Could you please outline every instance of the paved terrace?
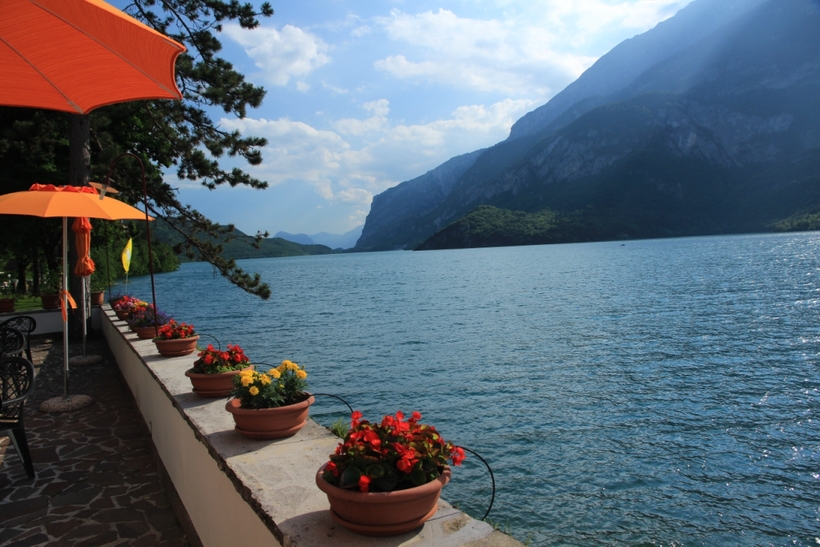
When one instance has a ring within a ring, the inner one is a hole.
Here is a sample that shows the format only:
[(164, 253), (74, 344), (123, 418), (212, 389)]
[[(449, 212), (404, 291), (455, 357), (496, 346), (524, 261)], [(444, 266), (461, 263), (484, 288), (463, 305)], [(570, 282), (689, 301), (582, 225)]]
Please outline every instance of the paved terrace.
[(104, 357), (99, 364), (71, 367), (72, 392), (91, 396), (95, 404), (76, 411), (45, 414), (37, 410), (41, 402), (62, 393), (62, 344), (60, 339), (41, 338), (32, 340), (33, 358), (37, 374), (34, 392), (25, 406), (27, 435), (37, 475), (36, 480), (29, 480), (9, 439), (0, 434), (0, 545), (7, 547), (60, 546), (186, 546), (190, 544), (169, 503), (152, 456), (152, 449), (143, 429), (131, 396), (123, 385), (116, 364), (104, 339), (90, 341), (86, 352)]

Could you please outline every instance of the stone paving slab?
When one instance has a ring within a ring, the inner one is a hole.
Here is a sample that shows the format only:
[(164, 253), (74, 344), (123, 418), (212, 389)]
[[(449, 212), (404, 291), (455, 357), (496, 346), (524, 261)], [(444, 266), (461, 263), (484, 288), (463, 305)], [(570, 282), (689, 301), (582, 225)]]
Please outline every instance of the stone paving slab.
[[(37, 409), (44, 400), (63, 394), (62, 340), (45, 338), (32, 340), (33, 359), (37, 373), (34, 392), (26, 404), (26, 431), (37, 477), (31, 481), (26, 475), (19, 457), (7, 437), (0, 436), (0, 544), (6, 547), (165, 546), (190, 546), (161, 485), (149, 444), (130, 396), (122, 384), (117, 367), (104, 339), (89, 340), (86, 353), (102, 355), (102, 361), (96, 364), (71, 367), (71, 393), (90, 395), (95, 402), (90, 406), (69, 412), (43, 413)], [(71, 346), (72, 355), (81, 354), (81, 347)]]

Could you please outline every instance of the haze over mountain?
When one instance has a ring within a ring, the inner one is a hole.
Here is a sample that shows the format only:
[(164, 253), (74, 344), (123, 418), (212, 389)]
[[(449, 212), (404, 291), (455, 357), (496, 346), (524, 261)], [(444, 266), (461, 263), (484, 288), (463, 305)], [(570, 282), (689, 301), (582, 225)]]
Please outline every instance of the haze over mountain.
[(324, 245), (333, 249), (349, 249), (354, 247), (362, 232), (363, 226), (361, 225), (343, 234), (331, 234), (326, 232), (322, 232), (312, 235), (302, 234), (292, 234), (282, 231), (276, 233), (274, 237), (280, 238), (303, 245), (314, 245), (312, 244)]
[[(508, 139), (492, 147), (454, 158), (424, 175), (376, 195), (356, 250), (413, 248), (446, 227), (423, 248), (453, 247), (669, 236), (768, 230), (794, 216), (819, 210), (820, 120), (820, 5), (813, 0), (697, 0), (670, 19), (642, 35), (621, 43), (558, 95), (514, 124)], [(467, 214), (485, 204), (496, 208), (480, 210), (480, 222)], [(499, 210), (519, 211), (525, 214), (511, 216)], [(541, 215), (524, 221), (528, 212)]]

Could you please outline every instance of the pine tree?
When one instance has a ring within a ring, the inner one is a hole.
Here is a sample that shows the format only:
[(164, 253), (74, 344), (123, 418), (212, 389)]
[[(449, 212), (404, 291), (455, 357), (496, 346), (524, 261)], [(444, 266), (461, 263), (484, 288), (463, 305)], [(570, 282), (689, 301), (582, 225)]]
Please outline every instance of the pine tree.
[[(0, 165), (19, 165), (23, 152), (34, 169), (5, 176), (0, 172), (0, 187), (3, 193), (27, 189), (32, 176), (43, 182), (61, 184), (65, 181), (109, 180), (121, 193), (118, 197), (130, 203), (140, 203), (143, 199), (141, 168), (135, 157), (144, 165), (149, 208), (153, 214), (165, 217), (184, 240), (176, 250), (209, 262), (231, 283), (264, 299), (270, 297), (270, 289), (257, 274), (249, 274), (237, 267), (235, 261), (221, 257), (222, 244), (232, 239), (233, 226), (220, 226), (179, 201), (172, 186), (163, 180), (163, 172), (175, 173), (179, 178), (199, 182), (210, 189), (226, 184), (232, 186), (243, 185), (262, 190), (268, 185), (238, 168), (225, 168), (220, 163), (221, 158), (241, 158), (250, 165), (260, 165), (265, 139), (242, 136), (238, 131), (224, 131), (209, 117), (207, 109), (218, 107), (228, 115), (244, 118), (249, 108), (259, 107), (265, 95), (265, 90), (250, 83), (225, 60), (218, 56), (222, 46), (215, 35), (225, 21), (237, 21), (241, 27), (250, 31), (259, 25), (259, 18), (273, 16), (272, 7), (266, 3), (257, 10), (249, 3), (240, 4), (237, 0), (135, 0), (123, 10), (148, 25), (184, 44), (189, 50), (178, 58), (176, 77), (184, 100), (137, 101), (102, 107), (85, 116), (4, 107), (0, 110)], [(69, 164), (68, 157), (82, 158)], [(259, 233), (257, 241), (268, 234)]]

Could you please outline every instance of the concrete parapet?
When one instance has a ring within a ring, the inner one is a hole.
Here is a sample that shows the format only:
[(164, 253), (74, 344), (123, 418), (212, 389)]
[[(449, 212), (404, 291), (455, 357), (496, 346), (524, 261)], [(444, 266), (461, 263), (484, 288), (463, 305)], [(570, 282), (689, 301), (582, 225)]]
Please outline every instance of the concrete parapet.
[(357, 535), (337, 525), (331, 518), (327, 499), (314, 483), (314, 475), (339, 442), (338, 438), (312, 420), (292, 438), (268, 441), (249, 440), (236, 433), (231, 415), (224, 410), (225, 399), (203, 399), (194, 394), (184, 373), (194, 362), (191, 356), (172, 358), (161, 357), (150, 340), (139, 340), (106, 304), (103, 309), (102, 330), (148, 428), (157, 453), (187, 514), (180, 517), (195, 529), (187, 531), (206, 547), (235, 545), (240, 537), (241, 543), (254, 546), (361, 547), (513, 547), (522, 545), (512, 538), (494, 530), (489, 524), (473, 519), (442, 500), (435, 516), (417, 531), (391, 538), (373, 538)]

